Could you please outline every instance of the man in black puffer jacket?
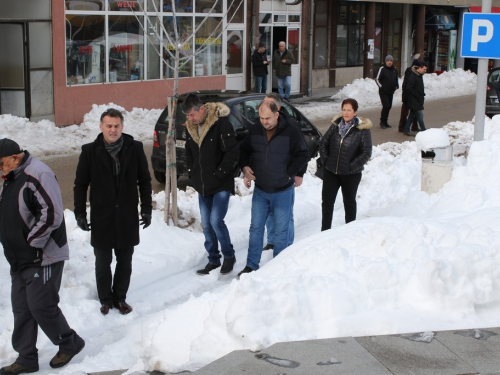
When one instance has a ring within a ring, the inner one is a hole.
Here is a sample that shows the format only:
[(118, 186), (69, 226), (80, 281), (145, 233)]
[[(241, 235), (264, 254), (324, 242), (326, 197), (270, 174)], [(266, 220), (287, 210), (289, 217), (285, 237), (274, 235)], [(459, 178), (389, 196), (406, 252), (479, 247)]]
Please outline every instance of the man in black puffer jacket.
[[(186, 158), (189, 176), (195, 189), (199, 194), (199, 204), (203, 229), (205, 237), (205, 247), (208, 254), (208, 262), (205, 268), (197, 271), (197, 275), (208, 275), (212, 270), (221, 267), (220, 274), (225, 275), (231, 272), (236, 261), (234, 250), (224, 219), (228, 209), (230, 195), (234, 193), (234, 172), (239, 156), (239, 150), (232, 125), (229, 120), (230, 109), (224, 103), (209, 103), (203, 104), (198, 96), (190, 93), (186, 98), (183, 104), (183, 110), (187, 117)], [(219, 242), (224, 259), (222, 266), (220, 261)]]
[(258, 269), (262, 251), (265, 222), (269, 214), (273, 214), (275, 235), (274, 240), (273, 256), (276, 256), (287, 247), (290, 216), (294, 190), (295, 178), (309, 160), (309, 155), (307, 146), (299, 128), (289, 123), (285, 117), (281, 115), (275, 103), (270, 101), (263, 101), (259, 106), (259, 115), (261, 123), (250, 126), (247, 135), (240, 145), (241, 154), (240, 166), (245, 176), (244, 183), (248, 189), (251, 185), (251, 180), (255, 181), (255, 187), (252, 200), (252, 213), (248, 253), (246, 267), (238, 274), (248, 273)]
[(396, 69), (393, 65), (393, 57), (389, 54), (385, 59), (385, 64), (381, 66), (376, 77), (376, 82), (379, 88), (379, 94), (383, 109), (382, 107), (380, 122), (381, 129), (392, 128), (388, 123), (388, 118), (390, 110), (392, 106), (394, 92), (399, 88), (398, 74)]

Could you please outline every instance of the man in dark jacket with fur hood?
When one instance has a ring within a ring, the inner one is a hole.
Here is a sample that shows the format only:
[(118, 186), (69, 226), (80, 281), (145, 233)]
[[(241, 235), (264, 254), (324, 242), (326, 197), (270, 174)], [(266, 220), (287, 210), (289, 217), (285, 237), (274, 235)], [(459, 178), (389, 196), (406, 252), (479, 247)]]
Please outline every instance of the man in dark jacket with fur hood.
[(391, 128), (391, 127), (388, 123), (388, 118), (390, 110), (392, 107), (394, 93), (399, 87), (399, 83), (397, 69), (393, 65), (393, 58), (391, 55), (387, 55), (385, 59), (385, 64), (379, 68), (376, 78), (376, 82), (379, 88), (379, 94), (382, 106), (380, 121), (380, 125), (382, 129)]
[[(151, 195), (152, 189), (147, 160), (142, 143), (134, 140), (132, 136), (123, 133), (123, 116), (120, 111), (110, 108), (101, 115), (100, 133), (94, 142), (83, 145), (77, 168), (74, 186), (74, 211), (78, 226), (83, 230), (91, 232), (91, 241), (96, 259), (96, 276), (98, 295), (101, 305), (101, 314), (106, 315), (114, 306), (122, 314), (129, 314), (133, 309), (126, 301), (132, 270), (132, 258), (134, 247), (139, 244), (139, 224), (144, 224), (143, 229), (151, 225), (152, 201)], [(91, 223), (87, 222), (86, 211), (87, 192), (90, 185), (90, 215)], [(110, 269), (113, 249), (116, 257), (116, 266), (113, 280)], [(138, 211), (139, 197), (137, 188), (139, 188), (141, 208), (141, 223)]]
[[(208, 254), (208, 263), (205, 268), (197, 271), (197, 275), (207, 275), (213, 270), (222, 267), (220, 272), (223, 276), (232, 272), (236, 260), (234, 250), (224, 219), (228, 209), (230, 195), (234, 193), (234, 172), (239, 156), (239, 150), (233, 127), (228, 118), (230, 110), (224, 103), (208, 103), (204, 105), (198, 96), (194, 94), (189, 94), (183, 103), (183, 110), (187, 117), (186, 126), (187, 130), (186, 139), (186, 160), (188, 168), (188, 173), (195, 189), (199, 194), (199, 204), (203, 229), (205, 237), (205, 247)], [(219, 242), (224, 260), (221, 267)]]

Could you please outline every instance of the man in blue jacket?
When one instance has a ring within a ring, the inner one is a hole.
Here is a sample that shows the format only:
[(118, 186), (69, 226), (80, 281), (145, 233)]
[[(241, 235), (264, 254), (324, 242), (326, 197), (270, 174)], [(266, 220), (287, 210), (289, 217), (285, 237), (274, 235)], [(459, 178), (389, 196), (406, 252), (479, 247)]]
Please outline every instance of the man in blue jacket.
[(277, 255), (288, 246), (288, 235), (291, 211), (293, 204), (295, 177), (309, 160), (308, 148), (298, 127), (290, 123), (279, 111), (275, 103), (270, 101), (263, 101), (259, 106), (259, 115), (261, 124), (255, 124), (249, 127), (247, 135), (240, 145), (240, 166), (244, 174), (244, 184), (249, 189), (252, 181), (256, 182), (253, 194), (249, 243), (246, 267), (239, 274), (249, 273), (258, 269), (262, 252), (265, 223), (268, 216), (273, 214), (275, 235), (274, 241), (273, 256)]
[(14, 315), (14, 323), (12, 337), (12, 346), (19, 354), (14, 363), (0, 369), (0, 375), (14, 375), (39, 371), (38, 354), (36, 344), (39, 327), (59, 350), (49, 363), (52, 368), (58, 368), (65, 365), (84, 348), (85, 342), (68, 324), (59, 306), (59, 292), (65, 260), (69, 260), (69, 253), (61, 194), (56, 177), (47, 165), (32, 157), (28, 151), (23, 151), (15, 141), (6, 138), (0, 140), (0, 168), (4, 182), (0, 194), (0, 238), (6, 258), (10, 265), (12, 310)]

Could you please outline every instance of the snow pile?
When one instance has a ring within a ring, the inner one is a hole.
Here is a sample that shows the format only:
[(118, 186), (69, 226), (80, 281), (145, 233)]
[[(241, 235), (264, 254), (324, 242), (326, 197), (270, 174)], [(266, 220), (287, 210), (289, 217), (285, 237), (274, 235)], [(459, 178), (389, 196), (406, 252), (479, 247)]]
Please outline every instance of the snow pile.
[(417, 134), (415, 139), (418, 149), (423, 151), (427, 151), (434, 148), (440, 148), (449, 147), (450, 143), (449, 137), (445, 130), (441, 129), (428, 129), (427, 131), (421, 132)]
[[(330, 102), (310, 103), (296, 106), (308, 117), (314, 119), (327, 113), (339, 113), (342, 100), (349, 98), (353, 98), (357, 100), (361, 109), (380, 107), (380, 99), (378, 93), (378, 86), (372, 78), (355, 79), (352, 83), (347, 85), (335, 95), (331, 97), (332, 101)], [(460, 69), (456, 69), (439, 75), (433, 73), (424, 75), (424, 83), (426, 96), (425, 101), (466, 95), (476, 93), (477, 83), (477, 77), (474, 73)], [(399, 84), (400, 88), (394, 93), (393, 106), (401, 105), (402, 89), (403, 80), (399, 78)], [(399, 73), (403, 75), (404, 71)]]

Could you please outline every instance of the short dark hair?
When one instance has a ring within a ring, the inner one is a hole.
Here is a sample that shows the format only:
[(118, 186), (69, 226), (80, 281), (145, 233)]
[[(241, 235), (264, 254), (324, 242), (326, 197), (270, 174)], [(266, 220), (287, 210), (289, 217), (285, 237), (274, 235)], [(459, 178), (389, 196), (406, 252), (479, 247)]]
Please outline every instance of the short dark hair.
[(182, 108), (184, 113), (188, 113), (192, 110), (199, 111), (201, 107), (203, 104), (200, 98), (195, 94), (189, 94), (185, 99), (182, 105)]
[(258, 105), (258, 109), (259, 111), (261, 107), (267, 107), (274, 113), (278, 113), (279, 111), (277, 106), (274, 102), (270, 101), (263, 101)]
[(121, 112), (118, 110), (114, 108), (108, 108), (106, 111), (101, 114), (100, 119), (101, 124), (103, 119), (106, 115), (107, 116), (114, 118), (120, 118), (120, 119), (123, 124), (124, 118)]
[(282, 99), (280, 95), (274, 92), (271, 92), (266, 94), (266, 98), (268, 98), (272, 100), (276, 103), (278, 103), (281, 107), (282, 101)]
[(425, 62), (421, 62), (420, 65), (420, 67), (428, 67), (428, 64)]
[(349, 98), (343, 100), (341, 106), (341, 108), (342, 110), (345, 104), (350, 104), (355, 112), (357, 112), (359, 105), (358, 107), (358, 103), (355, 99)]
[(258, 49), (262, 48), (266, 48), (266, 45), (263, 43), (259, 43), (258, 48)]

